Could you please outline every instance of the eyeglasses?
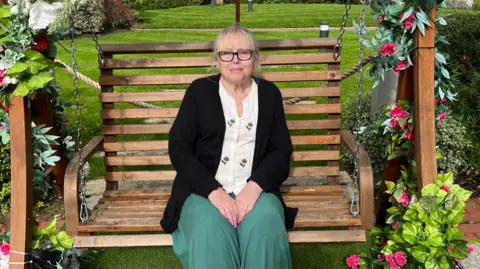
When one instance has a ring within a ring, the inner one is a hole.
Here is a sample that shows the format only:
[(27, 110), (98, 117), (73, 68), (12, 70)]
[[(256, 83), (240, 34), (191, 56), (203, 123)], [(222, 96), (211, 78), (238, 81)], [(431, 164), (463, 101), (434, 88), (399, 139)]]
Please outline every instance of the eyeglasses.
[(225, 62), (229, 62), (233, 61), (235, 54), (239, 60), (242, 61), (247, 61), (251, 59), (252, 57), (253, 51), (249, 50), (243, 50), (236, 52), (222, 51), (218, 53), (218, 55), (221, 61)]

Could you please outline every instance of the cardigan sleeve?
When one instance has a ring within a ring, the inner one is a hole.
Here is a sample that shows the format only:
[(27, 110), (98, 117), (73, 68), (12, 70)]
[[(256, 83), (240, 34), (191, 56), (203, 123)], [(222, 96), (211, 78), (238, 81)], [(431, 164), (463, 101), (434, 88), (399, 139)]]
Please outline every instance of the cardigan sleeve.
[(287, 127), (281, 94), (279, 89), (274, 85), (275, 91), (273, 103), (274, 109), (273, 126), (265, 153), (258, 166), (252, 172), (252, 174), (248, 180), (249, 182), (251, 180), (255, 182), (266, 192), (276, 189), (288, 178), (290, 170), (290, 162), (293, 149), (291, 138)]
[(195, 153), (197, 136), (198, 114), (198, 109), (195, 98), (195, 86), (194, 81), (188, 88), (180, 106), (178, 114), (169, 133), (169, 155), (173, 166), (177, 173), (177, 179), (182, 181), (181, 185), (186, 185), (195, 193), (206, 198), (213, 191), (222, 185), (210, 174), (204, 164), (200, 162)]

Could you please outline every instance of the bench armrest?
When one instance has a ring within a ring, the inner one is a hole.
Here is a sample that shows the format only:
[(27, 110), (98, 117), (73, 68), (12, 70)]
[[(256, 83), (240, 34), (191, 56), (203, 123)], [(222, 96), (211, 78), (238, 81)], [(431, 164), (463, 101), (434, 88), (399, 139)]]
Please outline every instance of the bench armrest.
[(104, 139), (103, 136), (96, 136), (82, 149), (83, 157), (83, 163), (80, 163), (80, 157), (78, 153), (76, 153), (69, 163), (67, 167), (65, 175), (64, 190), (64, 200), (66, 219), (67, 231), (69, 235), (73, 236), (77, 234), (77, 227), (79, 223), (79, 199), (78, 190), (79, 184), (78, 177), (79, 171), (85, 162), (92, 157), (95, 153), (103, 148), (103, 143)]
[(355, 136), (349, 131), (345, 130), (341, 130), (340, 133), (342, 142), (344, 145), (346, 150), (348, 150), (353, 156), (358, 157), (359, 162), (359, 174), (360, 212), (360, 216), (362, 220), (362, 228), (367, 229), (372, 229), (374, 222), (374, 188), (373, 175), (370, 158), (364, 148), (360, 144), (358, 155), (355, 151), (356, 147)]

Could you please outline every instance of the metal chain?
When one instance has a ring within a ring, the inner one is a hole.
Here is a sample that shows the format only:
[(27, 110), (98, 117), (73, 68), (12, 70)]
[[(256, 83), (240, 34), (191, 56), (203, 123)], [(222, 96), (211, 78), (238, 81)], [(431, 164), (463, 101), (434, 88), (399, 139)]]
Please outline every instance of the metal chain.
[(358, 67), (359, 65), (358, 73), (356, 91), (356, 109), (355, 113), (357, 126), (353, 133), (354, 133), (356, 145), (355, 148), (354, 167), (353, 180), (354, 178), (353, 189), (353, 196), (351, 202), (350, 210), (353, 215), (356, 216), (360, 213), (359, 200), (359, 158), (359, 152), (360, 146), (358, 140), (358, 138), (361, 127), (360, 117), (361, 101), (363, 90), (363, 65), (361, 64), (363, 60), (364, 49), (363, 44), (365, 37), (365, 3), (369, 0), (361, 0), (360, 21), (359, 45), (358, 52)]
[(98, 40), (98, 36), (95, 31), (94, 26), (91, 20), (89, 20), (90, 24), (90, 28), (93, 40), (94, 41), (98, 56), (98, 58), (101, 64), (104, 65), (105, 61), (105, 58), (103, 53), (101, 50)]
[(74, 95), (76, 106), (76, 119), (77, 135), (76, 139), (77, 145), (77, 150), (79, 157), (79, 170), (80, 192), (79, 196), (80, 200), (80, 219), (82, 223), (88, 223), (88, 209), (86, 199), (86, 186), (84, 170), (84, 160), (83, 151), (82, 130), (81, 111), (80, 96), (79, 87), (78, 68), (76, 50), (76, 46), (75, 31), (73, 25), (73, 18), (70, 18), (71, 43), (72, 59), (73, 81), (74, 91)]
[(343, 15), (343, 21), (341, 26), (339, 35), (337, 41), (337, 43), (334, 48), (333, 53), (334, 59), (337, 60), (341, 53), (341, 51), (342, 41), (345, 30), (348, 17), (348, 13), (351, 8), (351, 0), (345, 0), (345, 11)]

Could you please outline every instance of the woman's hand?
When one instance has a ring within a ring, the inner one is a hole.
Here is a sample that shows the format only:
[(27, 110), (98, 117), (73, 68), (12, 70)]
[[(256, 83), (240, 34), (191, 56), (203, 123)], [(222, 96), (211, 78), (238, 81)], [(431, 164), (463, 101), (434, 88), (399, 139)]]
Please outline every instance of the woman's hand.
[(234, 227), (237, 228), (239, 212), (237, 205), (235, 200), (226, 193), (222, 188), (218, 188), (210, 193), (208, 197), (209, 201), (216, 207), (225, 218), (227, 218)]
[(253, 208), (256, 202), (261, 194), (263, 190), (262, 189), (256, 182), (250, 181), (249, 181), (242, 191), (237, 195), (235, 201), (236, 201), (239, 212), (238, 219), (238, 223), (239, 223), (243, 220), (244, 216), (250, 212)]

